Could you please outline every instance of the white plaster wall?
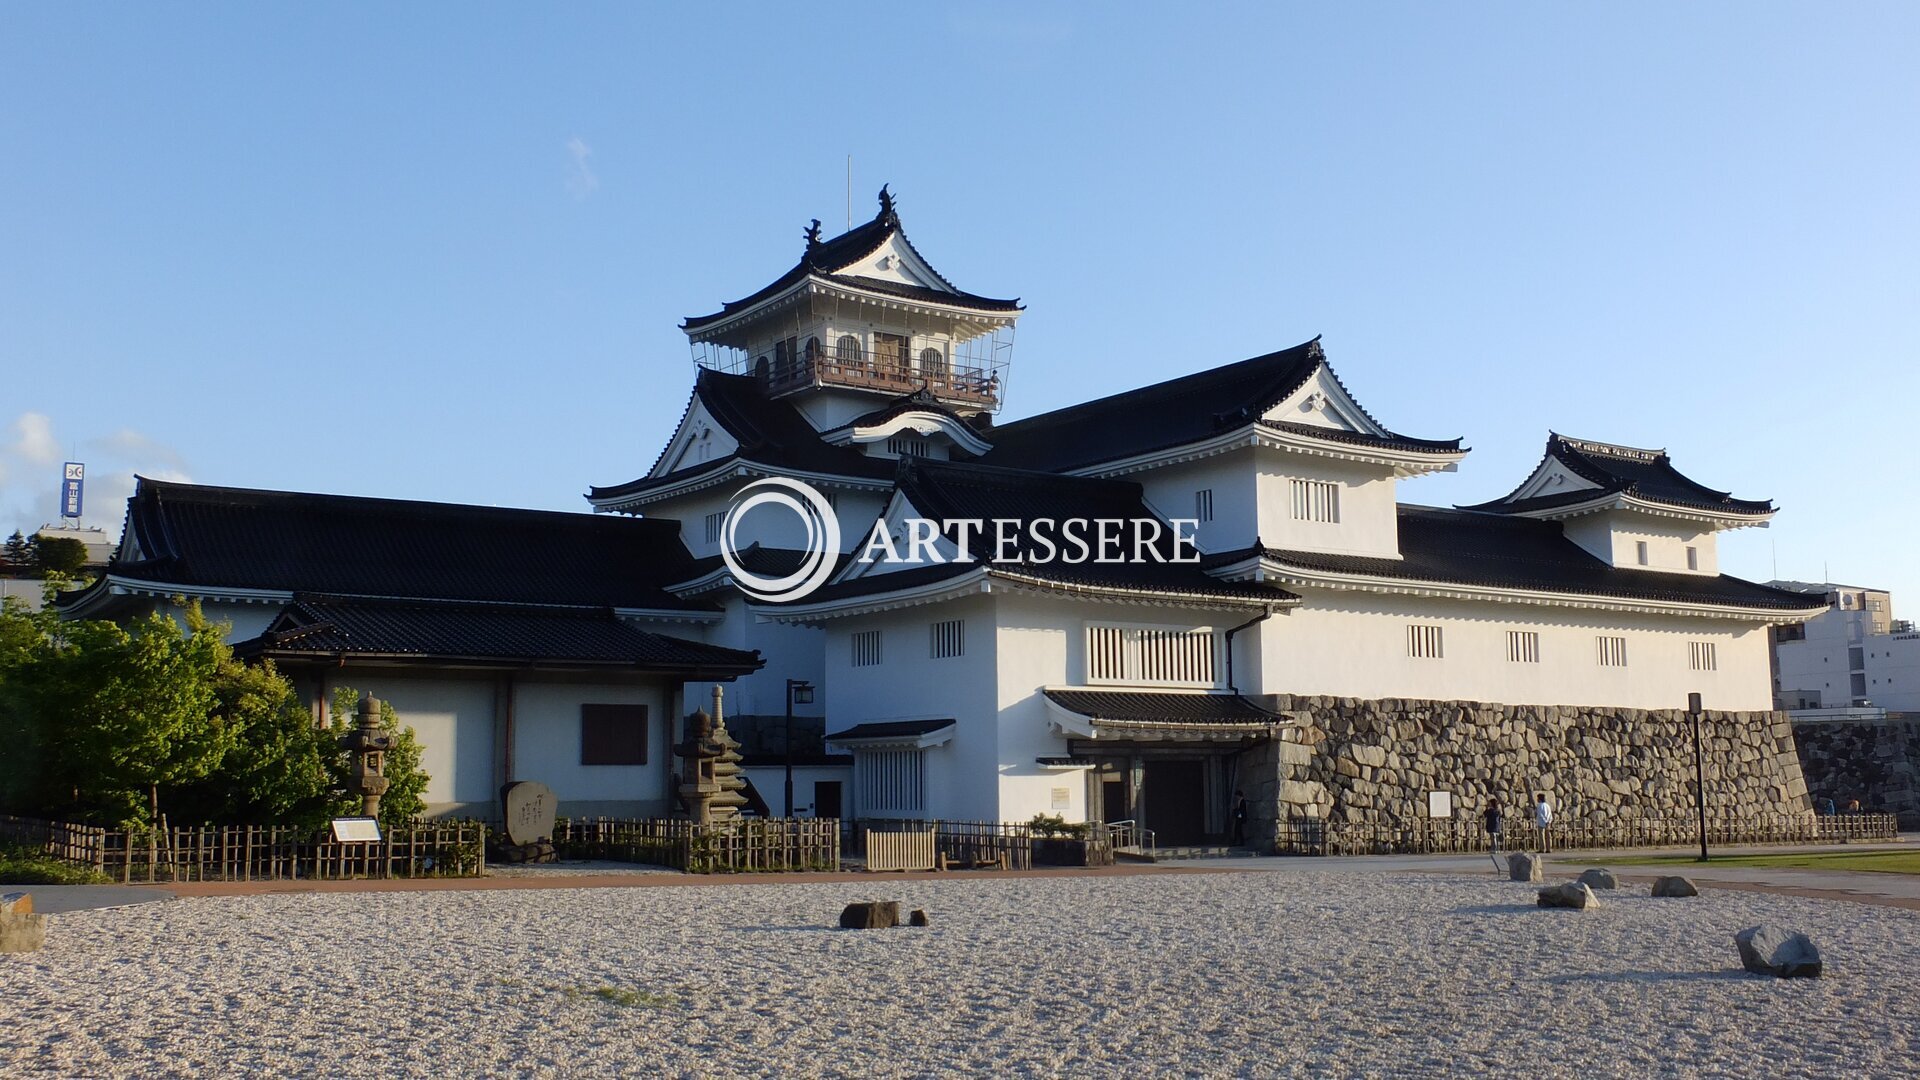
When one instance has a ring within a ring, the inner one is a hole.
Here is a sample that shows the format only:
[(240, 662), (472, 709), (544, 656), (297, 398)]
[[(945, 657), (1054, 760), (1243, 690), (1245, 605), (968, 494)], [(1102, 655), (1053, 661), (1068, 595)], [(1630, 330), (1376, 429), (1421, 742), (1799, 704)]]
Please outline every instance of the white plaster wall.
[(1189, 519), (1195, 516), (1196, 492), (1205, 489), (1213, 491), (1213, 521), (1200, 523), (1192, 532), (1200, 552), (1211, 553), (1244, 549), (1254, 544), (1258, 533), (1257, 488), (1252, 449), (1246, 449), (1198, 461), (1178, 464), (1127, 475), (1125, 479), (1141, 483), (1148, 506), (1163, 519)]
[[(853, 769), (849, 766), (796, 766), (793, 771), (794, 781), (794, 799), (801, 817), (814, 817), (814, 784), (821, 782), (839, 782), (842, 786), (843, 812), (853, 784)], [(749, 777), (776, 817), (791, 816), (784, 803), (785, 770), (783, 766), (742, 767), (742, 773)]]
[[(735, 492), (752, 481), (741, 479), (648, 506), (644, 516), (679, 521), (682, 540), (695, 558), (719, 555), (719, 543), (707, 541), (706, 516), (727, 511)], [(784, 508), (763, 505), (747, 512), (736, 533), (736, 545), (740, 550), (756, 542), (765, 547), (799, 549), (805, 544), (805, 531), (799, 516)], [(831, 493), (841, 532), (840, 551), (848, 551), (864, 540), (872, 523), (884, 509), (888, 495), (880, 492), (859, 492), (823, 487), (823, 493)]]
[[(1254, 450), (1257, 464), (1258, 528), (1262, 543), (1271, 548), (1330, 552), (1398, 558), (1396, 483), (1389, 469), (1265, 448)], [(1293, 519), (1291, 481), (1295, 478), (1335, 482), (1340, 485), (1338, 523), (1304, 521)]]
[[(995, 779), (999, 761), (995, 677), (995, 632), (993, 608), (988, 597), (970, 597), (957, 601), (829, 622), (825, 632), (825, 712), (829, 734), (863, 723), (894, 720), (954, 718), (957, 726), (951, 742), (926, 750), (926, 816), (954, 820), (1001, 820)], [(930, 623), (958, 618), (966, 620), (966, 654), (961, 657), (936, 660), (929, 658)], [(882, 664), (865, 667), (851, 666), (850, 634), (875, 628), (882, 633)], [(849, 789), (849, 809), (856, 815), (864, 810), (863, 793)]]
[[(722, 684), (727, 715), (784, 715), (787, 679), (810, 681), (818, 688), (824, 687), (825, 630), (763, 620), (747, 610), (744, 598), (736, 593), (723, 599), (724, 621), (711, 627), (702, 640), (718, 645), (748, 651), (758, 650), (767, 663), (760, 671)], [(687, 709), (710, 710), (712, 681), (686, 684)], [(818, 716), (824, 705), (825, 693), (816, 692), (816, 705), (795, 707), (796, 716)]]
[[(1638, 708), (1684, 708), (1689, 692), (1701, 692), (1708, 709), (1769, 710), (1772, 698), (1765, 626), (1700, 618), (1641, 615), (1534, 606), (1407, 598), (1303, 589), (1304, 605), (1257, 626), (1261, 659), (1259, 691), (1375, 698), (1397, 697), (1527, 704), (1601, 705)], [(1406, 630), (1410, 622), (1443, 626), (1445, 658), (1418, 659), (1407, 656)], [(1506, 630), (1539, 632), (1540, 662), (1516, 664), (1506, 659)], [(1627, 638), (1627, 667), (1600, 667), (1595, 637), (1603, 634)], [(1689, 641), (1714, 641), (1718, 670), (1698, 673), (1689, 668)], [(1242, 676), (1242, 690), (1252, 690), (1250, 676)]]
[(496, 799), (495, 745), (496, 685), (492, 675), (478, 672), (472, 677), (417, 677), (395, 668), (349, 667), (327, 673), (329, 705), (334, 688), (349, 687), (392, 704), (399, 723), (413, 729), (422, 749), (422, 768), (431, 776), (424, 799), (430, 814), (447, 813), (472, 804), (489, 804)]
[(1868, 697), (1877, 706), (1895, 711), (1920, 712), (1920, 634), (1877, 635), (1866, 638), (1864, 644)]
[[(661, 813), (667, 808), (672, 702), (663, 684), (625, 685), (579, 681), (536, 682), (523, 679), (515, 681), (513, 779), (541, 781), (554, 791), (564, 813)], [(635, 766), (587, 766), (581, 764), (581, 705), (586, 703), (643, 704), (648, 706), (648, 764)]]
[[(1714, 576), (1719, 574), (1715, 533), (1684, 520), (1661, 518), (1623, 511), (1608, 511), (1575, 518), (1563, 522), (1563, 531), (1568, 538), (1591, 554), (1617, 567)], [(1693, 546), (1698, 553), (1698, 570), (1688, 571), (1686, 556), (1687, 546)], [(1637, 542), (1646, 541), (1649, 547), (1649, 563), (1643, 567), (1638, 561)]]

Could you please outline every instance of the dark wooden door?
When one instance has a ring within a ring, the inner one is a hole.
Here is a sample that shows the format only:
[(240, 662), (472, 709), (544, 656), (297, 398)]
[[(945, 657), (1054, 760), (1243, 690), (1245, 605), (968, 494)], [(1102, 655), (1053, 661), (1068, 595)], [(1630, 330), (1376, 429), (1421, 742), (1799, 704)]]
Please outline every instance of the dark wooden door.
[(1105, 779), (1101, 784), (1103, 821), (1111, 823), (1129, 820), (1131, 816), (1128, 809), (1126, 794), (1126, 784), (1124, 778), (1117, 777)]
[(1197, 845), (1205, 842), (1204, 783), (1204, 761), (1162, 761), (1146, 761), (1143, 781), (1144, 825), (1155, 833), (1155, 843), (1159, 846)]
[(818, 818), (840, 818), (842, 814), (842, 781), (816, 781), (814, 785), (814, 816)]

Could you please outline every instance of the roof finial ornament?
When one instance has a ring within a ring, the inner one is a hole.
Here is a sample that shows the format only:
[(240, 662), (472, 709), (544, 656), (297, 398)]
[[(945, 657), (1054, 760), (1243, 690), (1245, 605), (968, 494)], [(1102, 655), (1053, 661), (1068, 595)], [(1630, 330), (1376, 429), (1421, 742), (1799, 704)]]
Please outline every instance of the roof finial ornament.
[(809, 227), (804, 232), (808, 248), (811, 249), (819, 245), (822, 241), (822, 227), (820, 219), (813, 218)]
[(889, 219), (896, 216), (896, 211), (894, 198), (890, 193), (888, 184), (883, 184), (878, 195), (880, 210), (880, 217)]
[(1314, 360), (1325, 361), (1325, 354), (1320, 336), (1316, 335), (1317, 336), (1308, 343), (1308, 357)]

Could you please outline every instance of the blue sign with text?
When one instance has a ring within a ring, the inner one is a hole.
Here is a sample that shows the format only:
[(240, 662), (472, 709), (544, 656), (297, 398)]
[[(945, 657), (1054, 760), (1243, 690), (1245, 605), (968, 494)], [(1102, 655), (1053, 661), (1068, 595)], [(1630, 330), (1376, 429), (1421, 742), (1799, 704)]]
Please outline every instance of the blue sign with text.
[(84, 475), (84, 464), (69, 462), (64, 465), (64, 475), (61, 502), (61, 515), (66, 518), (77, 519), (82, 516)]

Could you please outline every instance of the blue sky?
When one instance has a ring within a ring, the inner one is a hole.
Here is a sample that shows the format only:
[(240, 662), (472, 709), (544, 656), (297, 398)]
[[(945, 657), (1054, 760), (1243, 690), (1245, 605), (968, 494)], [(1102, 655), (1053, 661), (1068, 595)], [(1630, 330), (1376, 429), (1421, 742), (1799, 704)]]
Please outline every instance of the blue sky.
[(114, 531), (131, 472), (216, 483), (582, 510), (586, 486), (626, 481), (647, 469), (683, 406), (693, 371), (678, 321), (754, 290), (795, 261), (808, 217), (844, 227), (848, 154), (859, 220), (888, 181), (916, 246), (963, 289), (1026, 299), (1004, 419), (1245, 357), (1320, 335), (1347, 385), (1389, 427), (1474, 446), (1459, 473), (1406, 483), (1402, 499), (1449, 505), (1498, 496), (1531, 470), (1548, 430), (1669, 450), (1696, 480), (1783, 505), (1774, 527), (1723, 537), (1727, 570), (1893, 587), (1898, 614), (1920, 614), (1914, 462), (1920, 335), (1920, 8), (1910, 4), (1219, 6), (1175, 15), (1166, 5), (760, 6), (522, 6), (8, 5), (0, 19), (0, 529), (36, 526), (53, 514), (60, 459), (88, 461), (92, 519)]

